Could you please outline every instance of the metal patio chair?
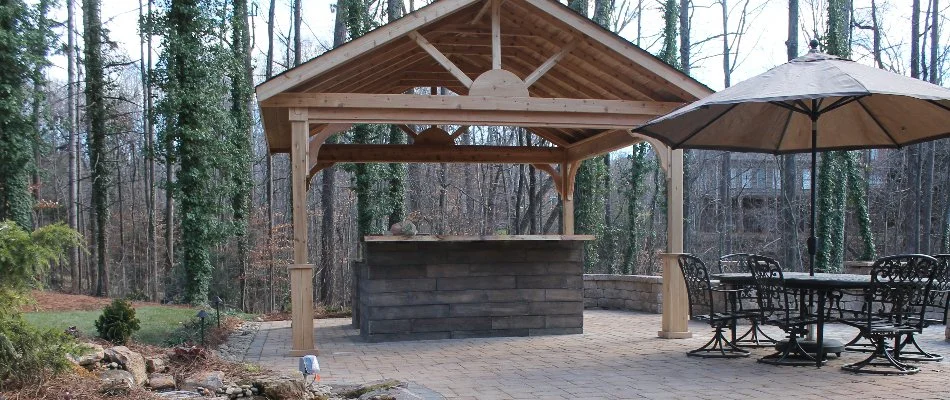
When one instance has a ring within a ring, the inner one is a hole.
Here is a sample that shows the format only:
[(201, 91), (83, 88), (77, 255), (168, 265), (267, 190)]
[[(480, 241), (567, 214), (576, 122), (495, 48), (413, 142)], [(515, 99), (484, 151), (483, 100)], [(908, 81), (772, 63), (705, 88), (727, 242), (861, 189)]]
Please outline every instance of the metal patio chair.
[[(734, 310), (738, 318), (749, 321), (750, 326), (743, 334), (737, 334), (736, 326), (732, 327), (732, 342), (738, 347), (769, 347), (775, 344), (776, 340), (762, 331), (759, 322), (760, 313), (756, 305), (756, 294), (754, 285), (747, 285), (743, 287), (739, 287), (732, 299), (735, 303)], [(718, 265), (719, 273), (748, 273), (750, 270), (748, 266), (748, 257), (753, 254), (747, 253), (734, 253), (720, 257)]]
[(699, 258), (691, 255), (679, 255), (678, 262), (684, 277), (688, 295), (690, 316), (694, 319), (708, 322), (714, 329), (713, 337), (702, 347), (688, 352), (688, 356), (711, 358), (736, 358), (749, 356), (750, 352), (734, 345), (724, 334), (724, 329), (733, 326), (738, 317), (728, 309), (724, 312), (718, 312), (716, 306), (717, 295), (728, 296), (736, 291), (714, 288), (711, 284), (706, 266)]
[(798, 300), (799, 292), (793, 289), (786, 287), (781, 266), (777, 260), (768, 257), (752, 255), (748, 257), (748, 265), (752, 274), (755, 285), (760, 316), (758, 321), (765, 325), (777, 326), (786, 333), (787, 343), (774, 353), (761, 358), (757, 361), (764, 363), (776, 365), (807, 366), (816, 364), (817, 359), (802, 347), (801, 340), (807, 333), (809, 325), (818, 323), (817, 316), (802, 312)]
[[(923, 323), (919, 325), (920, 330), (906, 334), (897, 344), (896, 358), (901, 361), (924, 362), (933, 362), (943, 360), (943, 355), (926, 351), (922, 349), (916, 338), (918, 334), (922, 333), (923, 328), (933, 325), (946, 325), (948, 312), (948, 302), (950, 302), (950, 254), (939, 254), (933, 256), (938, 262), (929, 294), (923, 300), (925, 309), (923, 319)], [(914, 321), (915, 316), (911, 316), (909, 320)]]
[(862, 313), (851, 319), (843, 318), (839, 321), (860, 329), (862, 334), (875, 344), (875, 350), (864, 360), (841, 367), (849, 372), (894, 375), (905, 375), (919, 372), (919, 368), (899, 360), (900, 354), (900, 346), (896, 346), (892, 349), (886, 346), (887, 339), (894, 340), (896, 344), (903, 336), (922, 330), (926, 308), (926, 298), (929, 296), (934, 275), (942, 271), (938, 260), (926, 255), (913, 254), (884, 257), (875, 261), (871, 271), (871, 284), (864, 294), (865, 306)]

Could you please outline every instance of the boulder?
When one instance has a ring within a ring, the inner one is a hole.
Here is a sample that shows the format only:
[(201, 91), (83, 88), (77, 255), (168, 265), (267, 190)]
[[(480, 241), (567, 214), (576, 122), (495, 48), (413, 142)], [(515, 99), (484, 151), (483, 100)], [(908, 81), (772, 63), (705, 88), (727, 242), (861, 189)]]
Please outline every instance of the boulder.
[(163, 373), (167, 371), (167, 367), (164, 359), (160, 358), (147, 358), (146, 361), (146, 369), (148, 373)]
[(135, 384), (133, 375), (127, 371), (123, 370), (107, 370), (100, 372), (99, 377), (102, 382), (99, 392), (109, 395), (125, 395), (130, 393)]
[(149, 383), (149, 387), (153, 390), (159, 391), (168, 390), (172, 390), (176, 389), (176, 381), (173, 375), (158, 373), (151, 373), (148, 378)]
[(111, 361), (118, 363), (126, 370), (131, 373), (135, 380), (134, 382), (139, 385), (145, 385), (148, 379), (145, 358), (140, 354), (131, 350), (124, 346), (115, 346), (105, 351), (106, 356)]
[(203, 388), (215, 392), (224, 387), (224, 373), (221, 371), (207, 371), (197, 373), (186, 378), (181, 382), (180, 387), (183, 390), (198, 390), (198, 388)]
[(254, 380), (252, 387), (259, 388), (259, 394), (270, 400), (277, 400), (302, 399), (309, 398), (310, 394), (300, 376), (290, 376), (286, 375), (277, 377), (264, 377)]
[(93, 367), (105, 357), (104, 348), (98, 344), (90, 343), (84, 343), (80, 352), (75, 358), (78, 365), (89, 368), (91, 366)]

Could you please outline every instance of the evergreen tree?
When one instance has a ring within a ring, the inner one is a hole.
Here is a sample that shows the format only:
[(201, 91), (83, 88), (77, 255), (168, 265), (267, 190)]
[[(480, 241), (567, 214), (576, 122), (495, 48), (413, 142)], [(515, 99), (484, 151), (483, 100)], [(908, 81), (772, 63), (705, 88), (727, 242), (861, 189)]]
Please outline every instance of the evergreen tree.
[(220, 104), (227, 94), (218, 69), (219, 65), (229, 65), (230, 55), (219, 44), (215, 11), (220, 5), (212, 0), (169, 0), (166, 13), (160, 22), (164, 31), (164, 51), (161, 55), (157, 71), (159, 86), (166, 94), (158, 106), (160, 132), (164, 140), (176, 144), (171, 155), (180, 163), (176, 181), (171, 185), (181, 216), (181, 242), (184, 301), (193, 304), (206, 303), (212, 270), (210, 250), (223, 239), (224, 228), (219, 217), (222, 213), (220, 197), (222, 193), (231, 193), (228, 182), (221, 179), (222, 171), (231, 167), (229, 158), (230, 144), (220, 133), (232, 131), (230, 120)]
[(31, 67), (27, 59), (21, 56), (27, 52), (28, 41), (24, 34), (29, 30), (29, 21), (27, 8), (22, 0), (0, 0), (0, 66), (0, 90), (3, 94), (0, 98), (0, 167), (3, 171), (0, 175), (0, 220), (10, 219), (26, 230), (32, 229), (32, 215), (33, 201), (29, 191), (30, 179), (33, 168), (33, 153), (34, 131), (28, 116), (24, 114), (23, 105), (27, 103), (28, 95), (25, 84), (30, 75)]

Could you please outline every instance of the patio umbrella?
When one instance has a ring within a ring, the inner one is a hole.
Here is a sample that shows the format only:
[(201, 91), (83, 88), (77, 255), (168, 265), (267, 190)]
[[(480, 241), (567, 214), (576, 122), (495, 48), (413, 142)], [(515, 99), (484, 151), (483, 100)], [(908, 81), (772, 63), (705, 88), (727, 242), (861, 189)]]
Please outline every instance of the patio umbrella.
[(906, 145), (950, 136), (950, 89), (815, 51), (818, 43), (813, 41), (809, 53), (647, 123), (636, 131), (659, 140), (674, 148), (708, 149), (779, 154), (811, 152), (811, 233), (807, 243), (810, 257), (810, 272), (813, 276), (817, 243), (815, 234), (816, 168), (816, 152), (827, 150), (849, 150), (871, 148), (898, 148)]

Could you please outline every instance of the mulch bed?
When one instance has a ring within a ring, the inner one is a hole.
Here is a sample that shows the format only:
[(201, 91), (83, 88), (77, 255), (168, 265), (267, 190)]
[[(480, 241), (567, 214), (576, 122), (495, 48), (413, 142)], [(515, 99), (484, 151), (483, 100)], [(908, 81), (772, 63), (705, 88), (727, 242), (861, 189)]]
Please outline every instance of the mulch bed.
[[(112, 298), (60, 293), (49, 291), (33, 290), (31, 295), (35, 302), (26, 306), (22, 311), (27, 312), (50, 311), (50, 312), (67, 311), (92, 311), (99, 310), (112, 303)], [(138, 302), (133, 302), (133, 307), (151, 306), (179, 307), (186, 308), (189, 306), (183, 305), (173, 305), (148, 302)]]

